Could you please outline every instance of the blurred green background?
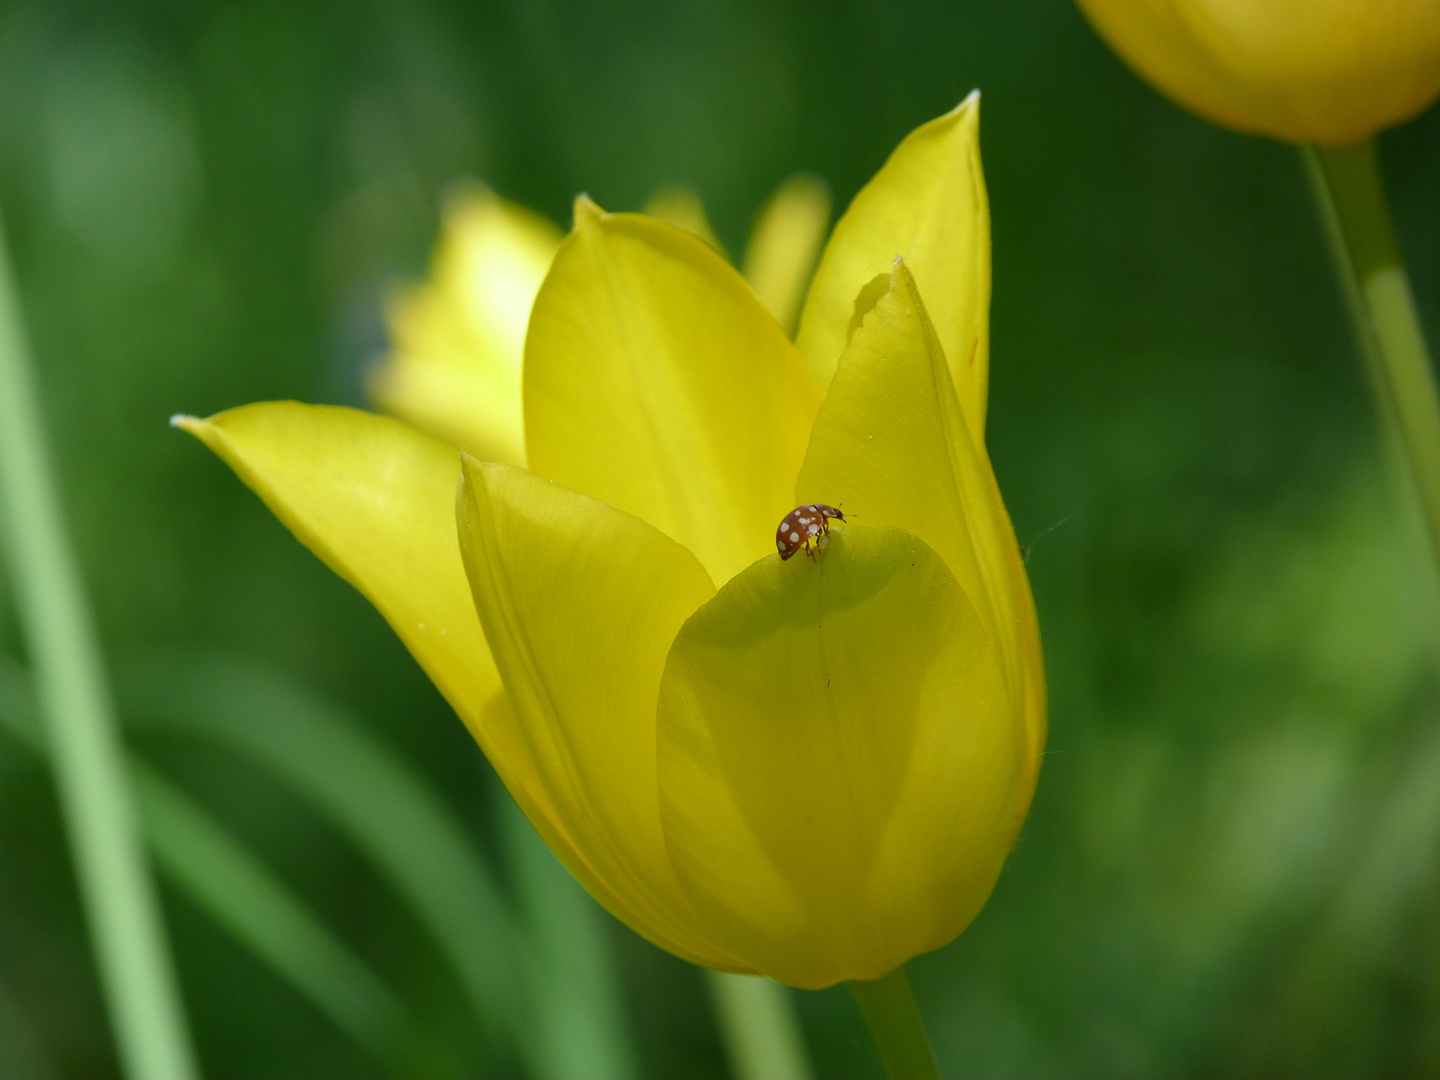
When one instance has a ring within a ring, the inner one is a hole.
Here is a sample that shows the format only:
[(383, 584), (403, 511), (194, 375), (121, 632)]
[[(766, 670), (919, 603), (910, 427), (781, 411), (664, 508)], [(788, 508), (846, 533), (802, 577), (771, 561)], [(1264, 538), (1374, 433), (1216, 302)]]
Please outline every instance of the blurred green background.
[[(0, 4), (0, 196), (35, 349), (64, 496), (133, 746), (272, 871), (401, 1000), (452, 1075), (516, 1075), (516, 1056), (484, 1035), (435, 936), (353, 838), (257, 755), (160, 717), (172, 701), (291, 683), (423, 777), (513, 891), (494, 778), (471, 740), (373, 609), (298, 544), (222, 464), (165, 420), (275, 397), (361, 405), (361, 375), (385, 345), (378, 304), (391, 285), (423, 273), (446, 186), (468, 175), (565, 223), (577, 191), (612, 209), (636, 208), (661, 184), (693, 184), (731, 252), (774, 185), (801, 169), (826, 177), (841, 208), (906, 132), (981, 88), (983, 149), (994, 218), (992, 453), (1032, 574), (1044, 634), (1053, 732), (1033, 813), (988, 907), (956, 944), (912, 964), (913, 979), (947, 1076), (1419, 1076), (1440, 1074), (1440, 749), (1435, 586), (1376, 425), (1295, 151), (1211, 128), (1157, 97), (1108, 52), (1067, 2), (640, 2), (175, 3)], [(0, 1072), (29, 1077), (113, 1076), (117, 1067), (48, 771), (20, 742), (0, 736)], [(357, 1077), (395, 1074), (163, 874), (161, 890), (196, 1040), (208, 1076)], [(729, 1069), (699, 972), (606, 922), (624, 990), (615, 1003), (646, 1076), (720, 1077)], [(1440, 119), (1433, 112), (1379, 140), (1401, 239), (1432, 339), (1440, 339)], [(796, 995), (820, 1076), (879, 1076), (880, 1068), (848, 993)], [(25, 661), (12, 603), (0, 598), (0, 647), (12, 668)]]

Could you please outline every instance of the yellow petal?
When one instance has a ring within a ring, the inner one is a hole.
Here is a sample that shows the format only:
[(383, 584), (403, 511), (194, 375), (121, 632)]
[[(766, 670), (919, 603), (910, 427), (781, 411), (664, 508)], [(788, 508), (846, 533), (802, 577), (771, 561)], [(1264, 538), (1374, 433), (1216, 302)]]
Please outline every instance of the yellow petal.
[(657, 190), (643, 208), (643, 213), (689, 232), (701, 239), (724, 256), (725, 250), (713, 231), (698, 193), (686, 186), (676, 185)]
[(723, 581), (772, 549), (776, 524), (792, 507), (792, 485), (819, 401), (819, 390), (798, 354), (737, 272), (712, 249), (685, 231), (641, 215), (607, 215), (585, 200), (577, 202), (575, 230), (562, 246), (537, 300), (526, 346), (525, 403), (528, 458), (533, 471), (646, 520), (695, 554), (715, 581)]
[(521, 370), (525, 332), (534, 299), (561, 239), (561, 231), (542, 217), (482, 189), (468, 191), (451, 199), (430, 277), (423, 285), (400, 292), (387, 305), (387, 320), (394, 352), (371, 375), (367, 389), (377, 405), (430, 434), (487, 460), (524, 464)]
[(976, 92), (953, 111), (916, 129), (898, 146), (879, 173), (861, 190), (837, 225), (825, 250), (801, 319), (797, 344), (823, 385), (827, 386), (852, 330), (857, 295), (898, 256), (905, 259), (924, 294), (972, 434), (983, 439), (988, 383), (988, 312), (990, 288), (990, 222), (978, 142), (979, 96)]
[(885, 975), (916, 954), (939, 947), (961, 932), (987, 899), (1010, 846), (1020, 756), (998, 652), (945, 563), (924, 542), (898, 529), (838, 525), (816, 563), (801, 556), (783, 564), (774, 553), (737, 576), (685, 624), (670, 652), (659, 697), (659, 787), (665, 834), (681, 882), (727, 951), (781, 982), (808, 988)]
[(655, 763), (655, 702), (667, 650), (681, 624), (715, 589), (692, 554), (642, 521), (512, 466), (484, 464), (466, 457), (456, 515), (471, 591), (518, 723), (516, 729), (528, 767), (523, 773), (506, 774), (507, 758), (494, 761), (522, 807), (580, 878), (609, 909), (647, 938), (689, 960), (730, 970), (745, 969), (714, 947), (675, 879), (660, 831)]
[(810, 446), (796, 486), (796, 503), (823, 502), (839, 506), (858, 523), (897, 526), (917, 535), (942, 557), (976, 608), (982, 624), (1004, 657), (1007, 687), (1025, 731), (1026, 760), (1017, 831), (1036, 781), (1045, 737), (1045, 697), (1038, 627), (1024, 567), (987, 455), (970, 433), (937, 338), (907, 265), (897, 261), (872, 309), (866, 313), (840, 363), (814, 427)]
[[(439, 343), (431, 341), (425, 353), (394, 353), (367, 377), (365, 392), (375, 407), (452, 446), (488, 460), (524, 465), (523, 418), (518, 387), (496, 385), (504, 381), (470, 371), (445, 356)], [(427, 305), (413, 294), (397, 298), (390, 308), (390, 325), (400, 326), (414, 319), (426, 321), (432, 331), (445, 315), (423, 309)], [(458, 348), (447, 354), (454, 359), (467, 355)]]
[(396, 421), (351, 409), (272, 401), (233, 409), (205, 420), (178, 416), (174, 423), (203, 441), (256, 493), (297, 538), (376, 606), (491, 757), (499, 756), (482, 723), (483, 709), (500, 684), (470, 597), (454, 525), (454, 493), (460, 470), (456, 452)]
[(801, 305), (829, 224), (831, 202), (828, 187), (816, 177), (801, 175), (787, 180), (774, 194), (761, 212), (752, 230), (742, 270), (757, 295), (787, 334), (793, 333)]
[[(690, 962), (740, 974), (753, 974), (753, 970), (730, 958), (711, 952), (702, 944), (693, 949), (667, 936), (662, 928), (652, 927), (621, 891), (617, 892), (599, 873), (576, 841), (544, 786), (536, 782), (531, 762), (501, 759), (492, 761), (498, 774), (544, 842), (591, 895), (614, 916), (654, 943)], [(520, 746), (529, 737), (503, 688), (492, 698), (485, 711), (486, 726), (513, 734)], [(687, 911), (691, 910), (688, 899), (681, 901)]]
[(1440, 14), (1431, 0), (1082, 0), (1080, 7), (1107, 42), (1144, 77), (1181, 105), (1225, 126), (1291, 141), (1347, 147), (1420, 112), (1440, 93)]

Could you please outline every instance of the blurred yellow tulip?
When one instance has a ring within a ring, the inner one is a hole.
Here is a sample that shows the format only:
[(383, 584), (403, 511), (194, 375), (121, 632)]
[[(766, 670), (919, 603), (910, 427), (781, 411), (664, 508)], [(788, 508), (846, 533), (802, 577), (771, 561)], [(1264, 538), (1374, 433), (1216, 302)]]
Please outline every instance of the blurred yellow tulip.
[[(1045, 699), (1038, 630), (1026, 575), (982, 440), (988, 348), (989, 224), (978, 150), (978, 98), (913, 132), (852, 204), (825, 248), (794, 345), (745, 279), (696, 234), (649, 216), (605, 213), (584, 197), (532, 303), (521, 371), (525, 467), (457, 453), (396, 421), (350, 410), (268, 402), (180, 423), (221, 455), (303, 541), (376, 604), (469, 727), (540, 834), (600, 902), (644, 936), (682, 957), (719, 970), (762, 973), (801, 988), (880, 978), (959, 934), (985, 903), (1031, 803), (1045, 737)], [(780, 560), (775, 526), (798, 503), (842, 504), (847, 518), (816, 557)], [(462, 293), (433, 281), (434, 297)]]
[(434, 436), (488, 460), (524, 464), (524, 432), (519, 406), (524, 339), (531, 306), (564, 234), (543, 216), (502, 199), (485, 188), (461, 189), (446, 202), (442, 233), (428, 281), (394, 294), (385, 311), (394, 349), (385, 362), (370, 374), (367, 386), (371, 399), (384, 409)]
[(1178, 103), (1219, 124), (1292, 142), (1338, 147), (1354, 144), (1419, 113), (1440, 93), (1440, 0), (1077, 0), (1097, 31), (1137, 72)]

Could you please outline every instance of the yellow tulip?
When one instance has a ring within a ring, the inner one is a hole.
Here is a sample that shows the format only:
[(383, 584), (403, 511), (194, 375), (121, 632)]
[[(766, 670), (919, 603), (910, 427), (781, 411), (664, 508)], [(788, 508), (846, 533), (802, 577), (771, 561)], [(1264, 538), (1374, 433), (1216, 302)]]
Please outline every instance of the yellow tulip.
[[(534, 300), (522, 360), (525, 467), (456, 453), (398, 421), (345, 409), (270, 402), (178, 422), (220, 454), (306, 544), (375, 603), (466, 723), (531, 821), (576, 877), (617, 917), (676, 955), (719, 970), (762, 973), (800, 988), (879, 978), (958, 935), (984, 904), (1030, 806), (1046, 730), (1039, 637), (1028, 582), (983, 443), (989, 273), (988, 213), (978, 155), (978, 99), (912, 132), (853, 203), (828, 241), (793, 344), (744, 278), (698, 236), (650, 216), (606, 213), (584, 198)], [(815, 558), (780, 559), (775, 526), (795, 505), (841, 504), (845, 515)]]
[(395, 351), (368, 379), (369, 396), (383, 409), (441, 439), (487, 460), (524, 464), (524, 429), (519, 405), (524, 338), (531, 306), (562, 238), (561, 230), (540, 215), (501, 199), (486, 189), (458, 191), (446, 204), (442, 234), (429, 281), (392, 296), (385, 312)]
[(1219, 124), (1292, 142), (1337, 147), (1353, 144), (1419, 113), (1440, 93), (1440, 3), (1435, 0), (1079, 0), (1080, 6), (1103, 38), (1142, 76), (1183, 106)]

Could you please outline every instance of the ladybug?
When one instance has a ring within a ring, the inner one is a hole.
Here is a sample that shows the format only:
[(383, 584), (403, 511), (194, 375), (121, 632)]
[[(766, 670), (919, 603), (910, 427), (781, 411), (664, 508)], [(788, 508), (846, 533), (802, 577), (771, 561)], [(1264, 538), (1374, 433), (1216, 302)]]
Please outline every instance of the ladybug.
[[(809, 504), (798, 507), (785, 516), (777, 529), (776, 544), (782, 561), (790, 559), (803, 546), (807, 554), (814, 560), (830, 530), (830, 519), (846, 521), (841, 509), (822, 504)], [(812, 539), (815, 543), (815, 549), (811, 548)]]

